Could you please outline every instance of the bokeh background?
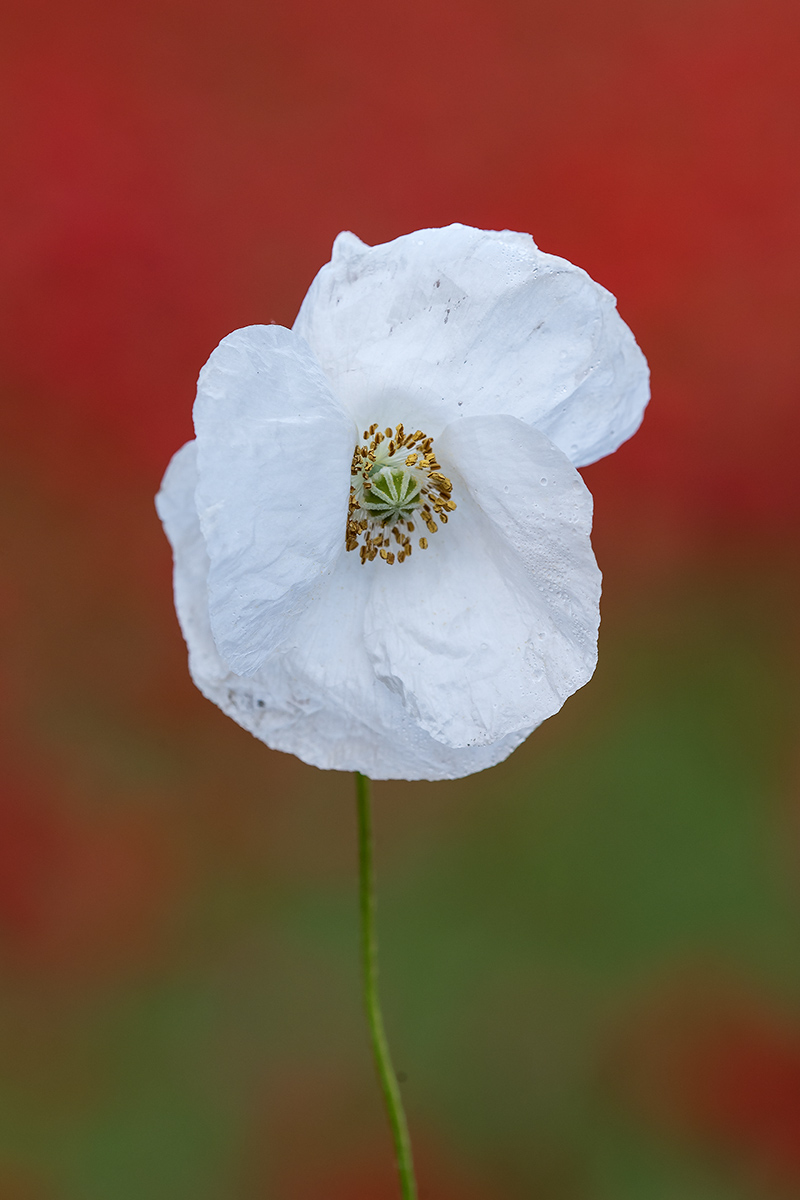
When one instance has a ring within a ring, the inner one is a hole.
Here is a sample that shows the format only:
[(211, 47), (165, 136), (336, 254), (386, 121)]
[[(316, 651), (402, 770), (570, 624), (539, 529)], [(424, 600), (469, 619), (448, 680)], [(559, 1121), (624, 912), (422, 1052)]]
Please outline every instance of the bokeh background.
[(795, 0), (287, 0), (6, 0), (0, 44), (0, 258), (2, 773), (0, 812), (0, 1200), (390, 1200), (396, 1185), (359, 1002), (352, 781), (265, 750), (192, 689), (171, 601), (171, 559), (151, 502), (170, 454), (188, 437), (196, 373), (219, 338), (241, 324), (291, 320), (340, 228), (373, 242), (450, 221), (531, 231), (542, 248), (577, 262), (615, 293), (653, 368), (653, 400), (641, 432), (615, 455), (583, 472), (596, 498), (595, 547), (605, 575), (600, 663), (595, 679), (503, 766), (456, 784), (376, 786), (383, 994), (419, 1160), (422, 1200), (760, 1200), (800, 1196), (800, 774), (796, 738), (800, 253), (797, 125), (800, 12)]

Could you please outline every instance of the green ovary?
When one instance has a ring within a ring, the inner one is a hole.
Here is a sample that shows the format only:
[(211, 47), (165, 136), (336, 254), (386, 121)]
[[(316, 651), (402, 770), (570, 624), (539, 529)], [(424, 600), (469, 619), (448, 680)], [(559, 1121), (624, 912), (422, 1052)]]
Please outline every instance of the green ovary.
[(418, 508), (421, 500), (421, 485), (412, 472), (399, 468), (384, 467), (378, 470), (370, 479), (371, 488), (364, 491), (362, 506), (377, 517), (386, 520), (408, 515)]

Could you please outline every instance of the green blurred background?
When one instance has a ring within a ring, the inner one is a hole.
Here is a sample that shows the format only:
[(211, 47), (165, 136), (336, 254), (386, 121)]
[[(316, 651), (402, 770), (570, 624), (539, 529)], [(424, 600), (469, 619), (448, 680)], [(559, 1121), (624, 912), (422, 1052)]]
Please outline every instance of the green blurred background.
[(800, 934), (797, 720), (798, 346), (798, 11), (786, 0), (592, 0), (385, 4), (187, 0), (119, 4), (42, 0), (4, 8), (1, 88), (0, 285), (3, 780), (0, 810), (0, 1200), (387, 1200), (395, 1195), (391, 1151), (370, 1062), (359, 993), (353, 781), (265, 750), (193, 690), (171, 602), (170, 556), (151, 504), (166, 461), (188, 436), (196, 372), (220, 337), (243, 323), (290, 321), (341, 227), (372, 243), (450, 220), (531, 231), (542, 248), (576, 261), (612, 290), (653, 366), (653, 401), (641, 432), (615, 455), (583, 472), (596, 500), (595, 547), (605, 578), (597, 676), (502, 767), (454, 784), (376, 784), (382, 992), (419, 1163), (422, 1200), (766, 1200), (800, 1196)]

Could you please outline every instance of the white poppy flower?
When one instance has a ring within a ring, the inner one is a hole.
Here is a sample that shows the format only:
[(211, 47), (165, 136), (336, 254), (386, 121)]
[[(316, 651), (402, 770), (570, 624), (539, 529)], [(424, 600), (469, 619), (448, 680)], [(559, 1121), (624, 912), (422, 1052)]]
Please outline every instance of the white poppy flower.
[(175, 555), (175, 598), (193, 679), (203, 693), (266, 744), (319, 767), (361, 772), (373, 778), (440, 779), (460, 777), (499, 763), (593, 674), (596, 661), (600, 577), (590, 545), (592, 499), (575, 468), (611, 452), (638, 427), (648, 396), (648, 366), (608, 292), (567, 261), (540, 252), (528, 235), (455, 226), (418, 232), (372, 248), (345, 232), (310, 288), (293, 328), (250, 326), (225, 337), (200, 374), (194, 414), (196, 438), (174, 455), (156, 502)]

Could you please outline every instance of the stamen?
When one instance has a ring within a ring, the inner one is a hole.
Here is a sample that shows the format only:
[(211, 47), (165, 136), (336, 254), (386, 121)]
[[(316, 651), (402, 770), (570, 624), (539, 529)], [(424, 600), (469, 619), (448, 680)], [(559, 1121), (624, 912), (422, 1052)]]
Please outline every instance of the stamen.
[[(375, 422), (362, 433), (362, 443), (355, 447), (351, 467), (352, 478), (345, 542), (347, 552), (358, 548), (361, 564), (379, 557), (389, 565), (404, 562), (413, 553), (410, 535), (415, 529), (413, 517), (421, 519), (429, 534), (437, 533), (438, 527), (433, 518), (434, 511), (443, 524), (448, 522), (448, 513), (456, 509), (456, 502), (452, 500), (452, 483), (442, 472), (434, 451), (432, 439), (420, 430), (407, 435), (402, 424), (381, 431)], [(428, 548), (428, 539), (423, 537), (419, 539), (420, 550)], [(398, 548), (397, 553), (388, 549), (393, 538)]]

